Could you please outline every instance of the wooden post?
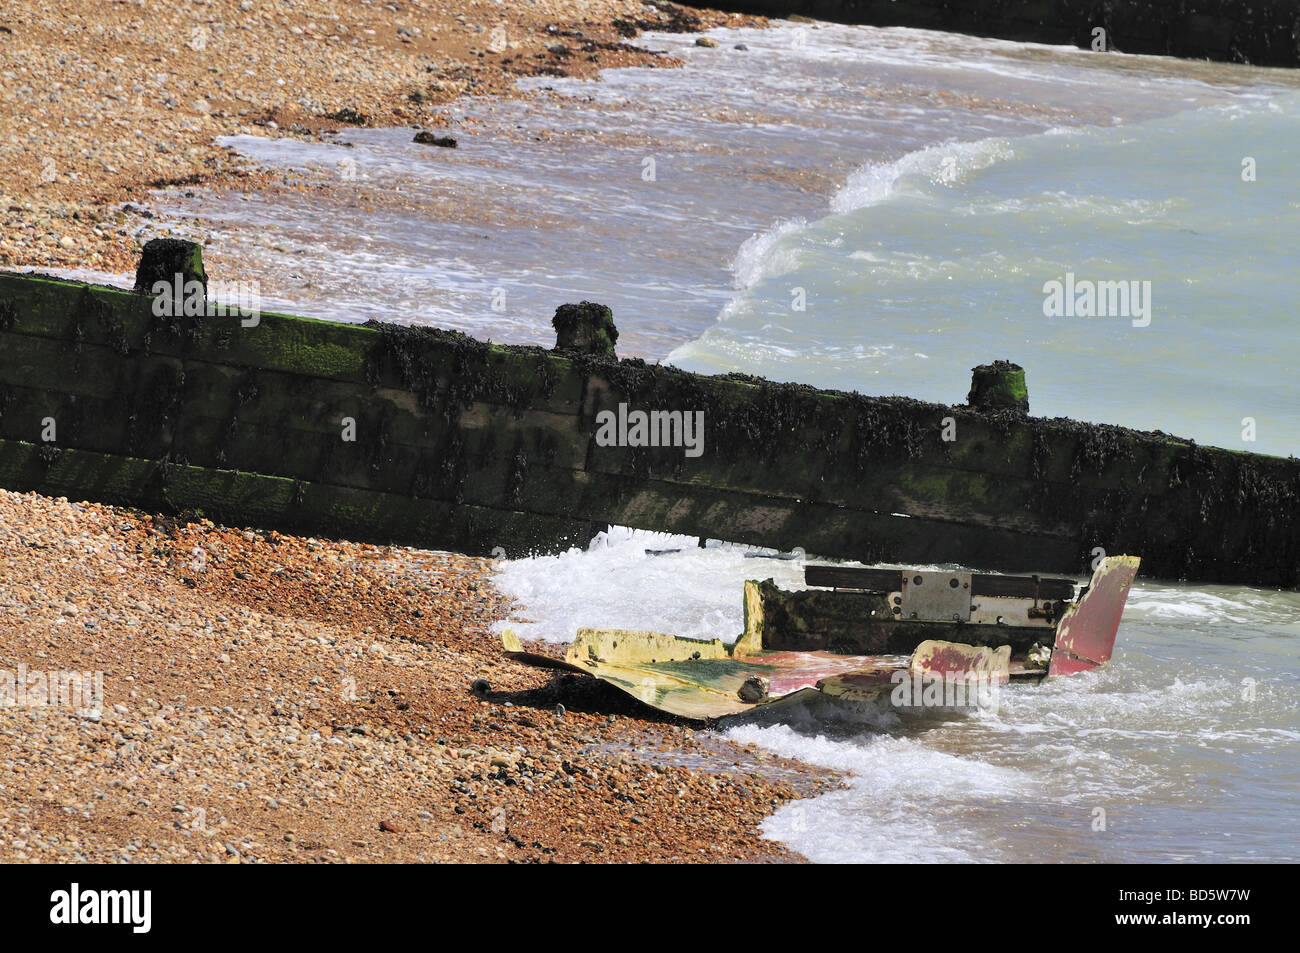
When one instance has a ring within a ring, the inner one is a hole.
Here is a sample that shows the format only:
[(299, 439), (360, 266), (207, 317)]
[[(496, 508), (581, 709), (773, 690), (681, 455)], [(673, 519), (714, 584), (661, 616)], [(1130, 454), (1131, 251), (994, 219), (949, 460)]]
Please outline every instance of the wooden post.
[(170, 286), (175, 280), (176, 275), (181, 275), (183, 285), (196, 280), (201, 283), (206, 291), (207, 277), (204, 269), (201, 244), (179, 239), (158, 238), (150, 240), (144, 247), (137, 270), (134, 291), (149, 294), (157, 282), (165, 282)]
[(972, 384), (967, 400), (968, 406), (975, 410), (987, 412), (1009, 410), (1022, 414), (1028, 414), (1029, 406), (1024, 370), (1019, 365), (1003, 360), (972, 368)]
[(558, 307), (551, 323), (557, 334), (556, 350), (590, 354), (615, 356), (615, 346), (618, 336), (610, 307), (592, 302), (584, 301), (577, 304), (565, 304)]

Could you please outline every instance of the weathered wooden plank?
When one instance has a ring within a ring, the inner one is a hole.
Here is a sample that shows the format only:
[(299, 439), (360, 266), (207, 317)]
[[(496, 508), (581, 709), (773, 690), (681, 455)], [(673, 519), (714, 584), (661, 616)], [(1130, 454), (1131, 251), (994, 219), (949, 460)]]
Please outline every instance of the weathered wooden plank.
[(805, 581), (808, 586), (856, 590), (868, 590), (878, 592), (891, 592), (901, 590), (902, 580), (902, 571), (897, 569), (883, 569), (850, 567), (823, 565), (808, 565), (805, 569)]
[(972, 596), (1017, 597), (1032, 597), (1041, 600), (1070, 600), (1074, 597), (1075, 583), (1068, 579), (1042, 578), (1032, 576), (998, 575), (977, 573), (972, 576), (971, 591)]
[(0, 487), (170, 512), (198, 511), (214, 520), (231, 525), (279, 529), (283, 531), (373, 541), (416, 543), (436, 538), (443, 547), (475, 555), (492, 555), (498, 548), (508, 556), (520, 556), (558, 545), (586, 543), (605, 523), (435, 501), (256, 474), (191, 466), (0, 439)]

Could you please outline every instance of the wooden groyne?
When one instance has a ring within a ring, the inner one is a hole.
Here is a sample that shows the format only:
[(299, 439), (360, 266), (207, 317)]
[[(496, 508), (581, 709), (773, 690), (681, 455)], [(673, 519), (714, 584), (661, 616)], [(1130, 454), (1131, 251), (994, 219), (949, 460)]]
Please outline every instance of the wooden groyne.
[[(566, 311), (564, 349), (491, 345), (455, 332), (381, 324), (349, 325), (284, 315), (160, 315), (153, 295), (33, 275), (0, 273), (0, 487), (174, 512), (195, 510), (224, 523), (479, 553), (517, 554), (583, 543), (611, 523), (872, 562), (951, 563), (1005, 571), (1081, 574), (1100, 552), (1140, 554), (1146, 575), (1291, 588), (1300, 584), (1300, 462), (1199, 446), (1167, 435), (1026, 416), (1013, 365), (990, 365), (983, 374), (1006, 371), (1004, 392), (980, 383), (974, 406), (946, 406), (897, 397), (869, 397), (735, 375), (703, 376), (607, 354), (616, 334), (605, 308)], [(670, 446), (649, 446), (639, 412)], [(595, 331), (566, 327), (595, 314)]]
[(711, 0), (708, 7), (779, 18), (794, 14), (827, 21), (876, 26), (897, 26), (948, 31), (1010, 40), (1073, 45), (1086, 49), (1097, 49), (1100, 28), (1104, 50), (1286, 67), (1300, 66), (1300, 7), (1290, 0), (1001, 0)]

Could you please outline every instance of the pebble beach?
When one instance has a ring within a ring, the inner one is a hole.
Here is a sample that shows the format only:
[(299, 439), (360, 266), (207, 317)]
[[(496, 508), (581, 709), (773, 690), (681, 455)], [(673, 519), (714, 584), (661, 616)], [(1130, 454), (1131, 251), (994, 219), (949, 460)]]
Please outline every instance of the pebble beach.
[(28, 672), (102, 671), (103, 696), (80, 708), (32, 703), (0, 708), (0, 857), (9, 862), (797, 862), (799, 856), (759, 837), (757, 825), (777, 805), (833, 787), (836, 776), (661, 719), (572, 675), (556, 679), (502, 658), (489, 627), (507, 608), (492, 586), (489, 561), (443, 553), (293, 537), (0, 491), (0, 657), (6, 670), (24, 664)]
[(72, 268), (114, 273), (133, 271), (144, 231), (163, 234), (139, 205), (153, 189), (204, 185), (249, 190), (291, 187), (283, 178), (252, 166), (214, 143), (218, 136), (241, 134), (313, 138), (346, 126), (410, 126), (443, 135), (442, 107), (462, 96), (511, 95), (517, 78), (532, 76), (591, 76), (601, 69), (633, 65), (674, 67), (678, 62), (636, 45), (640, 30), (699, 30), (718, 25), (755, 25), (756, 18), (622, 0), (554, 0), (522, 6), (421, 0), (381, 2), (210, 0), (178, 5), (141, 0), (77, 0), (54, 7), (8, 0), (0, 5), (0, 150), (0, 267)]

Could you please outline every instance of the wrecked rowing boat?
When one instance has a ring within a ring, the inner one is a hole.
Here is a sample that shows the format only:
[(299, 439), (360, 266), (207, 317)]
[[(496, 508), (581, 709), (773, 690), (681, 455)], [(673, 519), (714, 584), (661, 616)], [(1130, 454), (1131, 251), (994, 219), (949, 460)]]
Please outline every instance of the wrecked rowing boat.
[(1140, 563), (1138, 557), (1102, 557), (1088, 584), (1076, 595), (1073, 580), (938, 570), (856, 568), (810, 565), (804, 570), (808, 589), (789, 593), (768, 582), (745, 582), (745, 631), (732, 645), (650, 632), (581, 628), (562, 659), (526, 650), (512, 629), (502, 633), (505, 655), (524, 664), (593, 676), (659, 711), (693, 720), (715, 720), (784, 705), (818, 694), (846, 702), (863, 702), (940, 684), (943, 702), (953, 702), (947, 686), (964, 686), (976, 692), (1012, 681), (1036, 683), (1046, 678), (1087, 672), (1109, 663), (1127, 596)]

